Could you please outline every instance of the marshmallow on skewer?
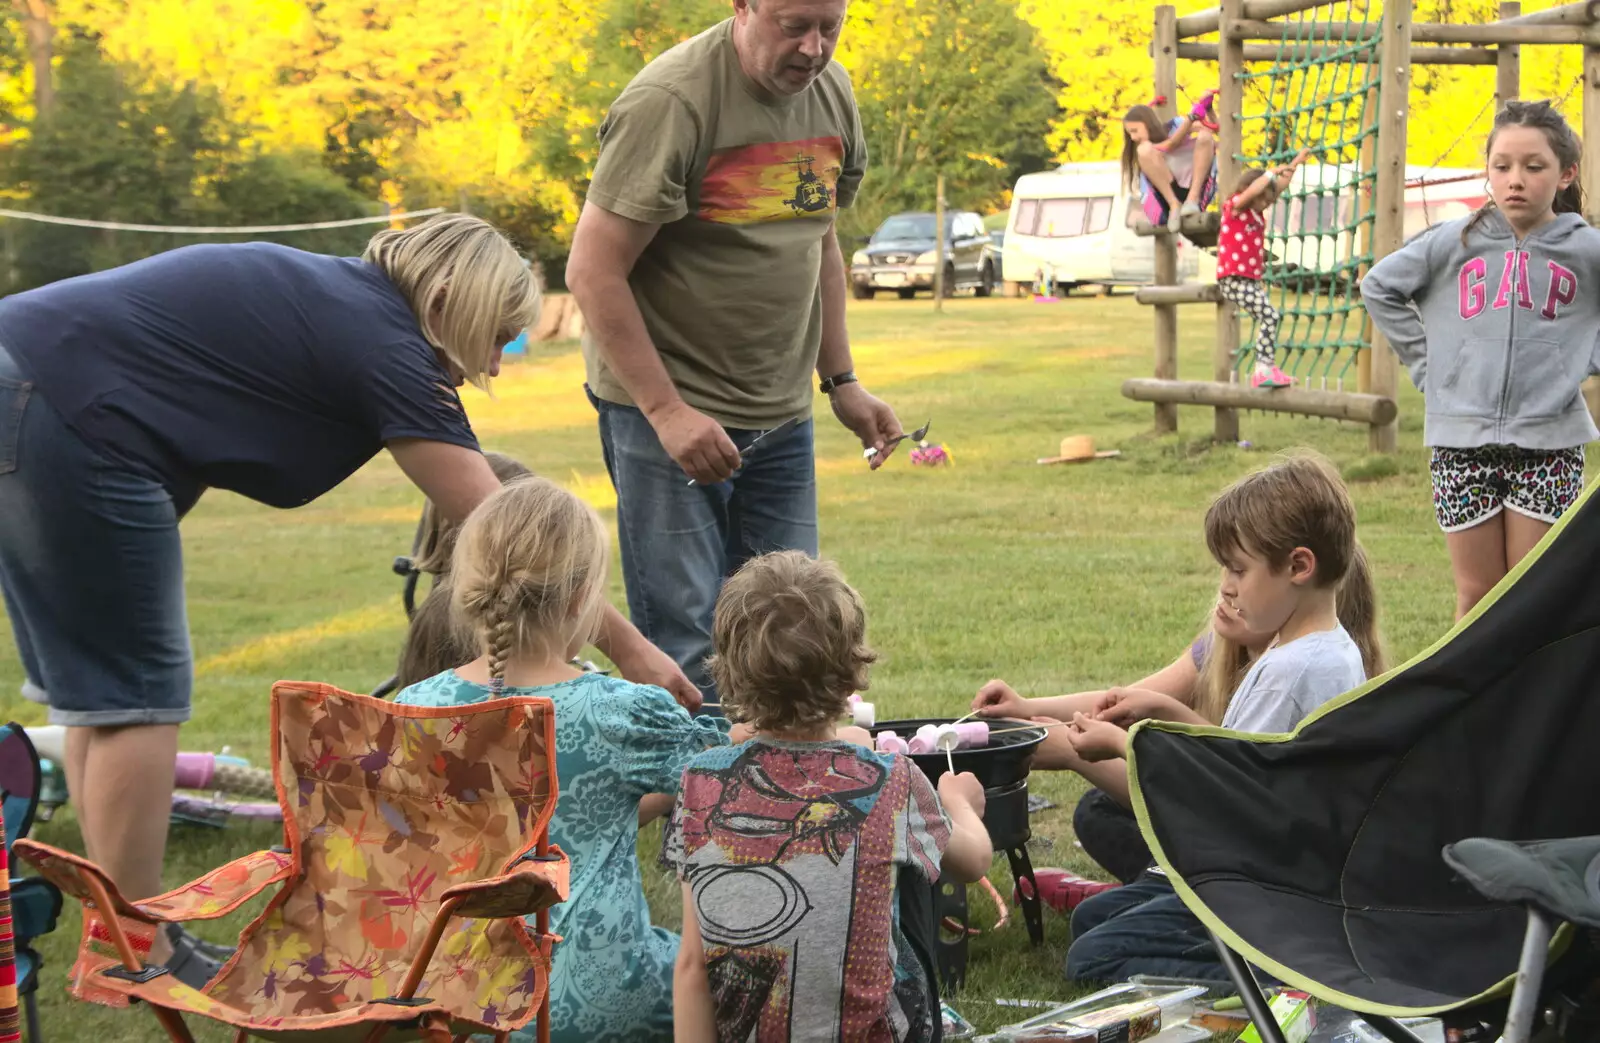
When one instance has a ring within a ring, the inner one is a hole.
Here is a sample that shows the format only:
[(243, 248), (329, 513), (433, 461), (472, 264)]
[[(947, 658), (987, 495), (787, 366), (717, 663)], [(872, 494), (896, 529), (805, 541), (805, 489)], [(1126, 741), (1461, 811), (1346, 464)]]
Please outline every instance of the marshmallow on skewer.
[(935, 748), (935, 738), (937, 731), (937, 727), (933, 725), (922, 725), (908, 744), (909, 752), (916, 754), (932, 753)]
[(904, 754), (909, 752), (908, 743), (892, 731), (883, 731), (878, 733), (875, 739), (875, 745), (878, 752), (883, 753), (895, 753)]
[(957, 726), (951, 724), (937, 725), (934, 740), (935, 748), (941, 751), (950, 752), (960, 747), (960, 735)]
[(979, 720), (957, 724), (953, 726), (960, 740), (958, 748), (967, 749), (987, 746), (989, 742), (989, 724)]
[(851, 706), (852, 723), (858, 727), (871, 728), (875, 725), (875, 706), (872, 702), (858, 701)]

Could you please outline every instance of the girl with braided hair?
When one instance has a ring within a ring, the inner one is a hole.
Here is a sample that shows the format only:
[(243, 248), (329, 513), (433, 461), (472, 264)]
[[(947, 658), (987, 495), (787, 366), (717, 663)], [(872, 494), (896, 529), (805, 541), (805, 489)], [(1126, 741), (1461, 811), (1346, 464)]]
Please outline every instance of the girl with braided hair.
[(605, 607), (609, 552), (606, 529), (593, 508), (545, 478), (528, 477), (511, 481), (472, 512), (459, 532), (451, 560), (450, 606), (456, 626), (472, 638), (477, 658), (403, 689), (396, 702), (449, 707), (503, 697), (537, 696), (551, 699), (556, 709), (556, 770), (563, 790), (550, 825), (550, 838), (571, 857), (571, 898), (551, 911), (551, 929), (567, 940), (556, 949), (550, 980), (555, 1043), (672, 1038), (672, 976), (679, 936), (651, 925), (636, 855), (640, 801), (666, 811), (686, 765), (697, 753), (729, 742), (727, 720), (692, 716), (663, 689), (578, 670), (569, 662), (595, 635)]

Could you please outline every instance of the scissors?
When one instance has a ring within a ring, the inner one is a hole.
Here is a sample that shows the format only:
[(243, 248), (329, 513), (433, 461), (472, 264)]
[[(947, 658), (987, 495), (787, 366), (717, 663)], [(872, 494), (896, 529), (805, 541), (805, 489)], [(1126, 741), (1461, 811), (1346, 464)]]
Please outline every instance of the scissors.
[[(761, 432), (740, 453), (741, 460), (739, 470), (744, 469), (755, 455), (798, 427), (803, 419), (799, 417), (795, 417), (774, 428)], [(692, 478), (687, 485), (694, 486), (698, 483)]]

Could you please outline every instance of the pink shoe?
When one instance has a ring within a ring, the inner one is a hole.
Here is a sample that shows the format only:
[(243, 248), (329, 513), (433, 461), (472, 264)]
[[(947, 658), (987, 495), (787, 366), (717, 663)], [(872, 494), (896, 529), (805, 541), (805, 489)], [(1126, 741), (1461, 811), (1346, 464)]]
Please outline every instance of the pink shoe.
[(1293, 379), (1284, 373), (1277, 365), (1273, 365), (1269, 370), (1256, 369), (1251, 378), (1251, 388), (1259, 389), (1263, 388), (1272, 389), (1288, 387), (1293, 383)]
[[(1068, 913), (1089, 897), (1120, 886), (1118, 883), (1094, 881), (1059, 868), (1044, 867), (1036, 869), (1034, 875), (1038, 885), (1039, 900), (1058, 912)], [(1019, 891), (1022, 885), (1020, 881), (1013, 895), (1013, 901), (1020, 901)]]

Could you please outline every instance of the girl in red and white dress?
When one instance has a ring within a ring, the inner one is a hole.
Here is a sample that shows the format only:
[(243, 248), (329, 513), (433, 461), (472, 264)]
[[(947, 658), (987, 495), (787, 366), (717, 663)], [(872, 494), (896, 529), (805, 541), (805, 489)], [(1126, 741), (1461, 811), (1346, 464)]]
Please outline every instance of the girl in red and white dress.
[(1310, 152), (1303, 150), (1289, 163), (1269, 172), (1254, 167), (1243, 172), (1233, 194), (1222, 203), (1218, 250), (1217, 278), (1221, 297), (1249, 313), (1256, 320), (1255, 354), (1251, 386), (1257, 388), (1282, 388), (1293, 382), (1275, 363), (1276, 335), (1281, 314), (1271, 304), (1263, 279), (1265, 263), (1265, 222), (1263, 214), (1288, 186), (1294, 170), (1306, 161)]

